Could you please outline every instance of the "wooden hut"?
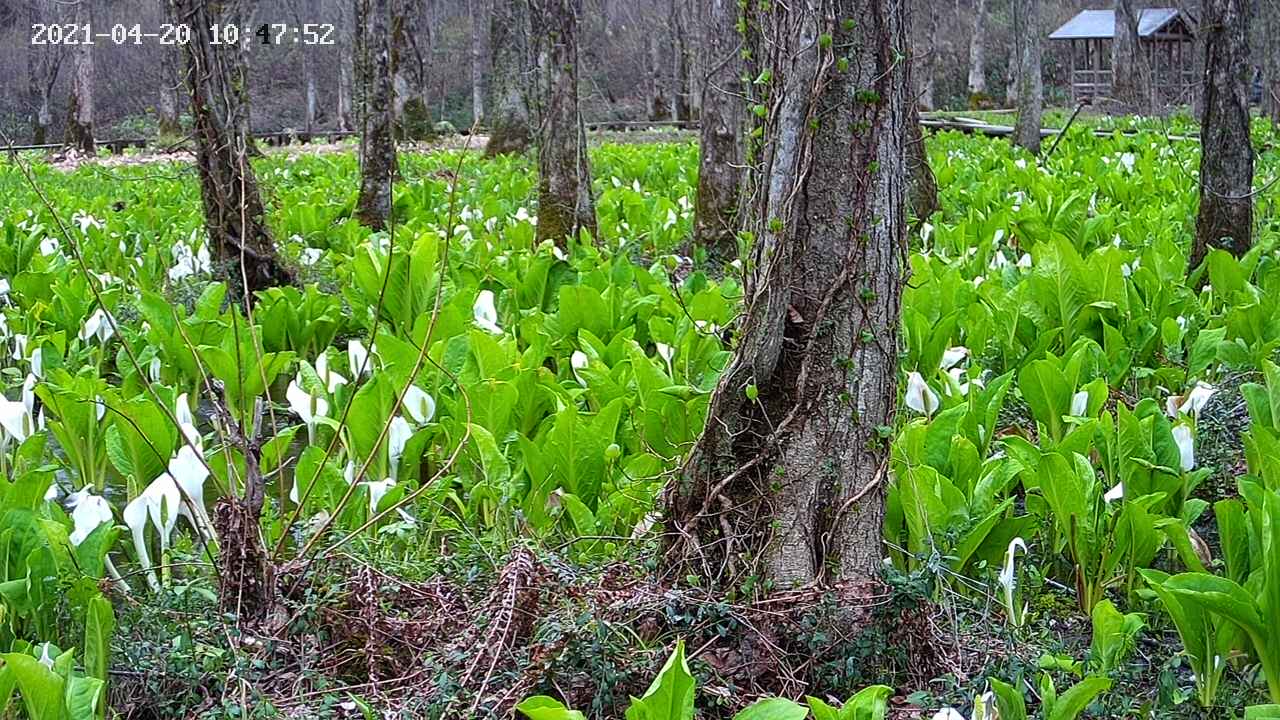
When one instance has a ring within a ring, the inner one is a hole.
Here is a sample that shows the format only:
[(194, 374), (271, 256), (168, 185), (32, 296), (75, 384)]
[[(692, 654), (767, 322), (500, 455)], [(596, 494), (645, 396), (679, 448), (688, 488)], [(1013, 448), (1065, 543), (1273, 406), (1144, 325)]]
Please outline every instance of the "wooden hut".
[[(1152, 87), (1158, 99), (1175, 101), (1185, 97), (1189, 88), (1195, 85), (1194, 41), (1197, 22), (1189, 13), (1173, 8), (1148, 8), (1140, 10), (1138, 26), (1139, 48), (1152, 72)], [(1088, 98), (1108, 96), (1112, 87), (1111, 48), (1115, 33), (1115, 15), (1112, 9), (1082, 11), (1050, 34), (1048, 39), (1070, 43), (1070, 83), (1073, 102)]]

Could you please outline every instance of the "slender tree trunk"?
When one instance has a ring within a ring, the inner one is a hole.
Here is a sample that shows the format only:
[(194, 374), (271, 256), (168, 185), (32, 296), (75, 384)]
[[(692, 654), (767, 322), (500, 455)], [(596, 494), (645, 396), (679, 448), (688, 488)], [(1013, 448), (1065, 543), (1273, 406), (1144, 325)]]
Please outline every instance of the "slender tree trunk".
[(1248, 0), (1207, 0), (1200, 29), (1205, 35), (1206, 82), (1201, 120), (1200, 202), (1194, 244), (1190, 259), (1192, 269), (1200, 264), (1210, 248), (1221, 248), (1239, 257), (1250, 248), (1252, 241), (1252, 208), (1253, 152), (1250, 140), (1248, 85), (1250, 74), (1248, 35), (1250, 21)]
[(542, 45), (543, 66), (542, 97), (539, 115), (539, 207), (537, 237), (539, 242), (548, 239), (563, 245), (570, 236), (580, 238), (583, 231), (596, 235), (596, 219), (585, 131), (578, 98), (578, 23), (583, 0), (533, 0), (534, 35)]
[(338, 21), (337, 25), (339, 58), (338, 63), (338, 77), (336, 109), (338, 129), (342, 131), (352, 131), (355, 127), (353, 105), (353, 61), (357, 51), (347, 52), (347, 48), (354, 48), (354, 34), (351, 29), (354, 23), (352, 4), (349, 0), (337, 0), (338, 8)]
[(974, 7), (974, 16), (969, 48), (968, 88), (971, 104), (979, 104), (983, 101), (987, 91), (985, 72), (986, 0), (975, 0)]
[[(51, 97), (62, 62), (64, 45), (47, 45), (45, 46), (31, 46), (27, 48), (28, 80), (28, 92), (31, 111), (30, 122), (33, 144), (42, 145), (47, 142), (49, 129), (52, 124)], [(29, 3), (28, 8), (28, 26), (47, 21), (42, 17), (43, 9), (36, 3)]]
[(727, 258), (733, 256), (737, 250), (738, 206), (741, 190), (743, 158), (741, 148), (742, 128), (745, 118), (745, 103), (741, 81), (743, 69), (740, 60), (738, 22), (740, 15), (737, 0), (706, 0), (706, 52), (709, 59), (709, 74), (704, 83), (701, 105), (700, 155), (695, 223), (695, 242)]
[(651, 33), (648, 39), (647, 49), (646, 83), (648, 88), (646, 95), (648, 100), (648, 115), (650, 120), (663, 120), (669, 118), (669, 110), (664, 94), (661, 67), (661, 45), (657, 33)]
[(1013, 141), (1033, 154), (1039, 154), (1041, 136), (1040, 136), (1043, 99), (1043, 86), (1041, 70), (1041, 35), (1039, 26), (1040, 0), (1014, 0), (1015, 15), (1018, 28), (1015, 34), (1020, 44), (1018, 80), (1018, 111)]
[(187, 64), (186, 75), (190, 98), (206, 228), (214, 253), (227, 268), (227, 276), (235, 287), (243, 284), (248, 293), (268, 287), (293, 283), (293, 275), (280, 261), (264, 217), (264, 209), (249, 158), (246, 112), (241, 100), (247, 91), (245, 70), (240, 52), (231, 45), (213, 44), (209, 29), (211, 25), (228, 23), (241, 15), (237, 0), (170, 0), (175, 19), (191, 28), (191, 41), (183, 46)]
[(1016, 107), (1019, 95), (1018, 79), (1019, 55), (1017, 47), (1011, 49), (1007, 65), (1005, 75), (1006, 86), (1005, 91), (1005, 106), (1011, 108)]
[(1262, 106), (1264, 114), (1269, 117), (1273, 125), (1280, 125), (1280, 0), (1260, 0), (1264, 34), (1268, 41), (1263, 44), (1263, 91)]
[(361, 223), (375, 230), (385, 229), (390, 217), (393, 179), (397, 169), (397, 161), (394, 131), (391, 10), (391, 0), (357, 0), (356, 27), (360, 36), (358, 61), (361, 105), (361, 144), (360, 149), (361, 185), (355, 213)]
[[(94, 138), (94, 66), (93, 45), (89, 43), (79, 43), (72, 47), (73, 66), (72, 85), (64, 140), (65, 144), (86, 154), (94, 154), (96, 150)], [(73, 22), (78, 26), (92, 25), (94, 15), (93, 0), (80, 0), (74, 6)]]
[(936, 109), (935, 92), (935, 79), (938, 63), (938, 43), (937, 39), (938, 21), (938, 9), (936, 4), (930, 0), (915, 3), (912, 14), (912, 19), (921, 29), (923, 43), (921, 48), (913, 50), (913, 75), (916, 79), (918, 95), (918, 106), (927, 110)]
[(905, 0), (800, 0), (747, 7), (763, 41), (750, 49), (770, 78), (761, 98), (767, 110), (759, 121), (760, 140), (749, 149), (747, 229), (754, 233), (750, 279), (735, 354), (710, 401), (706, 428), (666, 498), (671, 569), (723, 586), (756, 574), (782, 587), (876, 575), (881, 564), (881, 529), (888, 442), (879, 429), (893, 424), (908, 183), (904, 151), (912, 103), (907, 55)]
[[(409, 79), (414, 63), (410, 63), (410, 55), (416, 46), (416, 20), (417, 4), (407, 0), (389, 0), (387, 13), (388, 19), (388, 64), (391, 80), (391, 93), (390, 98), (393, 138), (406, 139), (416, 132), (416, 126), (426, 121), (429, 113), (424, 100), (420, 117), (408, 117), (405, 112), (413, 98), (420, 93), (414, 93), (414, 83)], [(376, 76), (377, 70), (378, 40), (375, 34), (370, 36), (371, 63)], [(426, 87), (427, 80), (419, 65), (418, 88)], [(372, 3), (367, 5), (367, 12), (373, 15), (383, 15)], [(375, 18), (370, 18), (374, 24), (379, 21)], [(372, 31), (373, 27), (366, 27), (366, 31)], [(376, 88), (376, 77), (373, 82)]]
[(1111, 60), (1113, 82), (1111, 95), (1127, 109), (1141, 113), (1148, 113), (1151, 109), (1151, 91), (1146, 64), (1146, 57), (1142, 50), (1138, 34), (1139, 8), (1133, 0), (1114, 0), (1115, 30)]
[(524, 152), (532, 142), (532, 121), (527, 88), (534, 82), (532, 54), (530, 43), (530, 16), (528, 0), (493, 0), (490, 18), (490, 43), (491, 59), (489, 117), (490, 135), (484, 154), (490, 157), (502, 154)]
[[(160, 47), (161, 59), (161, 79), (157, 94), (156, 110), (158, 135), (165, 138), (173, 138), (181, 134), (180, 115), (180, 91), (183, 86), (181, 49), (176, 43)], [(164, 21), (172, 23), (173, 19), (169, 3), (164, 3)]]
[(468, 6), (471, 35), (471, 76), (473, 123), (483, 122), (485, 111), (485, 61), (486, 55), (484, 45), (484, 21), (487, 10), (487, 3), (482, 0), (468, 0)]
[(917, 106), (913, 107), (907, 127), (907, 132), (905, 160), (910, 179), (909, 205), (917, 223), (923, 222), (940, 208), (936, 180), (928, 161), (928, 156)]

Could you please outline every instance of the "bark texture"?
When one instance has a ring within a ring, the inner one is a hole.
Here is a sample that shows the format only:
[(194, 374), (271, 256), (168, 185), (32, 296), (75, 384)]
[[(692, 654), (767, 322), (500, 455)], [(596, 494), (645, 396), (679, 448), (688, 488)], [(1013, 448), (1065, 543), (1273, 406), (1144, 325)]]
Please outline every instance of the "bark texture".
[(473, 123), (482, 122), (485, 114), (485, 43), (484, 22), (488, 9), (486, 0), (468, 0), (468, 6), (471, 36), (470, 48), (471, 54), (471, 78)]
[(756, 88), (767, 110), (759, 120), (760, 139), (748, 149), (746, 225), (755, 237), (736, 353), (711, 398), (706, 428), (667, 495), (668, 563), (723, 585), (757, 573), (781, 587), (870, 576), (879, 571), (888, 440), (879, 429), (893, 424), (908, 185), (905, 152), (911, 104), (906, 35), (906, 0), (798, 0), (792, 3), (748, 4), (754, 57), (771, 74), (767, 88)]
[(360, 159), (361, 165), (361, 185), (355, 214), (362, 224), (376, 230), (385, 229), (390, 218), (393, 180), (397, 169), (397, 160), (394, 133), (395, 116), (393, 105), (392, 33), (391, 0), (357, 0), (358, 57), (361, 129)]
[(350, 3), (345, 0), (338, 0), (338, 20), (337, 25), (338, 43), (340, 48), (353, 48), (352, 53), (340, 53), (338, 71), (336, 101), (336, 117), (339, 130), (350, 131), (355, 129), (353, 102), (354, 49), (353, 16)]
[(490, 136), (485, 149), (485, 156), (524, 152), (532, 142), (532, 117), (527, 89), (533, 84), (533, 58), (530, 41), (531, 30), (529, 0), (493, 0), (490, 18), (490, 45), (491, 57), (489, 115)]
[(1207, 0), (1200, 32), (1204, 33), (1206, 79), (1201, 120), (1200, 200), (1195, 239), (1190, 259), (1191, 268), (1199, 265), (1211, 247), (1221, 248), (1239, 256), (1248, 251), (1252, 241), (1252, 188), (1254, 156), (1250, 140), (1248, 103), (1249, 59), (1249, 0)]
[(1040, 135), (1043, 106), (1043, 86), (1041, 66), (1040, 0), (1014, 0), (1013, 4), (1019, 29), (1017, 35), (1019, 45), (1017, 118), (1013, 141), (1033, 154), (1039, 154), (1041, 135)]
[(540, 45), (542, 97), (538, 113), (539, 197), (537, 241), (550, 240), (562, 245), (571, 237), (580, 238), (583, 230), (595, 236), (597, 228), (585, 129), (579, 103), (578, 86), (578, 21), (583, 0), (532, 0), (533, 32)]
[(969, 48), (968, 89), (971, 103), (980, 102), (986, 94), (987, 90), (985, 74), (986, 0), (974, 0), (974, 16)]
[[(184, 84), (183, 78), (181, 48), (176, 44), (161, 46), (161, 79), (157, 90), (156, 111), (158, 132), (161, 137), (174, 138), (181, 133), (180, 118), (180, 92)], [(166, 2), (164, 9), (166, 22), (173, 22), (170, 6)]]
[[(28, 101), (30, 108), (30, 125), (34, 144), (43, 144), (47, 142), (49, 129), (52, 124), (51, 97), (64, 56), (63, 45), (57, 44), (32, 46), (26, 49), (28, 82)], [(38, 3), (29, 3), (28, 8), (28, 26), (47, 21), (44, 17), (44, 9)]]
[(1111, 59), (1113, 75), (1112, 97), (1130, 111), (1141, 113), (1149, 113), (1151, 109), (1151, 91), (1145, 57), (1141, 50), (1138, 33), (1138, 25), (1140, 6), (1132, 0), (1114, 0), (1115, 30)]
[[(68, 146), (87, 154), (93, 154), (96, 150), (94, 135), (94, 64), (93, 45), (89, 43), (79, 43), (72, 46), (71, 51), (73, 60), (72, 83), (64, 142)], [(74, 6), (73, 23), (79, 26), (94, 23), (93, 0), (79, 0)]]
[(913, 75), (917, 83), (917, 106), (929, 110), (935, 109), (935, 77), (937, 73), (938, 43), (938, 9), (936, 3), (925, 0), (921, 2), (917, 0), (912, 9), (911, 21), (918, 26), (924, 41), (922, 48), (912, 48)]
[(918, 108), (913, 108), (907, 130), (905, 149), (906, 164), (910, 179), (909, 201), (911, 210), (917, 223), (923, 222), (940, 209), (936, 180), (928, 161), (927, 149), (923, 135)]
[(213, 44), (209, 29), (214, 23), (226, 23), (240, 16), (239, 0), (170, 0), (175, 19), (192, 27), (191, 40), (183, 47), (187, 63), (186, 75), (193, 118), (193, 131), (197, 148), (196, 159), (201, 181), (202, 199), (207, 231), (214, 254), (227, 266), (229, 281), (249, 293), (268, 287), (293, 283), (292, 273), (280, 262), (264, 217), (264, 209), (249, 159), (247, 107), (241, 102), (246, 90), (246, 73), (241, 54), (233, 46)]
[(1273, 125), (1280, 125), (1280, 0), (1260, 0), (1260, 8), (1262, 15), (1264, 36), (1269, 40), (1263, 46), (1263, 87), (1262, 108), (1264, 113), (1271, 121)]
[(706, 49), (710, 59), (709, 74), (704, 85), (701, 103), (700, 156), (695, 221), (695, 242), (727, 258), (737, 251), (738, 209), (742, 177), (742, 128), (745, 121), (745, 102), (741, 79), (743, 70), (739, 50), (740, 38), (737, 27), (739, 13), (738, 0), (707, 0)]

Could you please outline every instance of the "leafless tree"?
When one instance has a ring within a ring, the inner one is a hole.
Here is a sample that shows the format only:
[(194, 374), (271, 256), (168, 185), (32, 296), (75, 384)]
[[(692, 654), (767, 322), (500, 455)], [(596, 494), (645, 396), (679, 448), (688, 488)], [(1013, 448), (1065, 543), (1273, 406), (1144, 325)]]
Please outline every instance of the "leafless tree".
[(895, 405), (899, 322), (904, 263), (908, 181), (904, 151), (912, 103), (906, 44), (906, 0), (801, 0), (747, 7), (760, 38), (751, 49), (769, 79), (747, 184), (746, 227), (754, 234), (749, 281), (736, 352), (710, 401), (707, 426), (668, 495), (668, 562), (716, 582), (730, 582), (756, 572), (780, 586), (875, 575), (881, 566), (881, 528), (888, 443), (882, 429), (892, 425)]
[(537, 239), (565, 243), (569, 237), (580, 237), (584, 231), (596, 236), (596, 218), (585, 129), (578, 94), (578, 24), (583, 0), (532, 0), (533, 34), (540, 46), (541, 100), (538, 111), (539, 197)]
[(361, 223), (373, 229), (385, 229), (390, 216), (392, 184), (397, 167), (394, 127), (392, 49), (392, 0), (356, 0), (357, 64), (357, 78), (360, 100), (361, 142), (360, 146), (361, 184), (356, 213)]
[(1238, 256), (1244, 254), (1252, 245), (1252, 190), (1254, 155), (1250, 139), (1248, 88), (1250, 73), (1248, 35), (1251, 3), (1247, 0), (1206, 0), (1201, 30), (1204, 34), (1206, 81), (1201, 119), (1200, 201), (1190, 265), (1193, 269), (1204, 260), (1210, 248), (1221, 248)]
[[(65, 144), (88, 154), (95, 153), (94, 126), (94, 91), (95, 85), (93, 43), (77, 42), (71, 48), (73, 67), (72, 78), (73, 82), (66, 124)], [(94, 0), (76, 0), (71, 23), (78, 27), (94, 24)]]
[(488, 16), (488, 2), (484, 0), (467, 0), (470, 24), (471, 42), (470, 41), (471, 59), (472, 110), (473, 122), (482, 122), (485, 114), (485, 89), (486, 63), (485, 38), (486, 20)]
[(1034, 154), (1039, 154), (1041, 135), (1041, 119), (1043, 107), (1043, 84), (1041, 62), (1040, 0), (1014, 0), (1013, 4), (1016, 40), (1018, 44), (1018, 93), (1017, 118), (1014, 135), (1014, 142)]
[(1135, 8), (1134, 0), (1114, 0), (1115, 26), (1111, 62), (1113, 82), (1111, 95), (1126, 108), (1140, 112), (1150, 112), (1153, 98), (1151, 92), (1150, 79), (1146, 70), (1146, 58), (1140, 47), (1138, 28), (1140, 6)]
[(227, 24), (244, 15), (239, 0), (170, 0), (174, 17), (191, 28), (191, 40), (183, 46), (187, 64), (186, 75), (191, 104), (206, 227), (214, 253), (228, 268), (228, 278), (249, 293), (267, 287), (293, 283), (293, 275), (280, 261), (264, 217), (264, 210), (254, 173), (248, 159), (248, 109), (244, 106), (246, 69), (240, 51), (233, 45), (213, 42), (210, 26)]
[(1263, 34), (1267, 40), (1262, 44), (1263, 62), (1263, 88), (1262, 107), (1265, 114), (1270, 118), (1273, 125), (1280, 126), (1280, 0), (1258, 0), (1263, 22)]
[(491, 57), (489, 117), (490, 135), (485, 151), (486, 156), (523, 152), (530, 145), (532, 138), (532, 119), (529, 98), (529, 87), (534, 81), (533, 58), (530, 40), (531, 27), (529, 0), (493, 0), (490, 27), (490, 45)]
[(969, 46), (968, 89), (971, 104), (981, 103), (987, 92), (985, 73), (986, 33), (986, 0), (975, 0), (971, 34)]
[[(62, 44), (31, 44), (26, 55), (32, 141), (36, 144), (45, 144), (53, 118), (51, 107), (51, 98), (64, 56)], [(45, 19), (41, 15), (41, 7), (35, 2), (28, 4), (28, 26), (34, 26)]]

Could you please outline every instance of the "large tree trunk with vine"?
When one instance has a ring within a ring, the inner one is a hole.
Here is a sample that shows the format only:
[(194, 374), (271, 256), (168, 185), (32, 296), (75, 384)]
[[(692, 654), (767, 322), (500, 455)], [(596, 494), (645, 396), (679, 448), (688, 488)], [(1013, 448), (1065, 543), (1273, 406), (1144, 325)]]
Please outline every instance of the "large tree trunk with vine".
[(398, 169), (394, 133), (395, 114), (393, 106), (394, 82), (391, 57), (391, 0), (357, 0), (356, 24), (358, 36), (357, 43), (358, 52), (357, 59), (361, 125), (360, 161), (361, 165), (361, 184), (355, 214), (362, 224), (376, 230), (385, 229), (391, 212), (393, 178)]
[(1139, 41), (1138, 26), (1140, 7), (1135, 7), (1135, 0), (1114, 0), (1115, 26), (1111, 62), (1113, 80), (1111, 96), (1128, 110), (1141, 113), (1150, 112), (1152, 99), (1145, 58)]
[(754, 236), (743, 318), (737, 337), (737, 350), (710, 401), (706, 428), (667, 495), (668, 562), (682, 574), (697, 574), (719, 585), (758, 575), (781, 586), (870, 577), (880, 569), (885, 474), (895, 407), (901, 294), (903, 287), (908, 179), (904, 152), (912, 102), (906, 50), (906, 0), (801, 0), (747, 8), (751, 50), (769, 80), (756, 89), (765, 108), (749, 158), (746, 227)]
[[(93, 154), (96, 150), (93, 125), (94, 119), (94, 67), (93, 44), (80, 42), (72, 47), (73, 66), (72, 79), (72, 90), (69, 103), (64, 144), (86, 154)], [(73, 23), (77, 26), (93, 25), (93, 0), (81, 0), (74, 5)]]
[(1017, 119), (1014, 134), (1014, 143), (1037, 155), (1040, 149), (1043, 102), (1043, 84), (1041, 68), (1041, 39), (1039, 27), (1040, 0), (1014, 0), (1013, 7), (1016, 19), (1020, 26), (1017, 35), (1019, 43), (1017, 83), (1018, 89)]
[(1252, 209), (1253, 151), (1251, 146), (1248, 95), (1249, 69), (1249, 0), (1208, 0), (1200, 30), (1204, 33), (1206, 79), (1201, 120), (1200, 202), (1194, 244), (1190, 259), (1191, 268), (1198, 266), (1212, 246), (1240, 256), (1250, 248), (1252, 240)]
[(184, 46), (198, 168), (207, 230), (213, 252), (226, 268), (229, 281), (249, 292), (293, 282), (293, 275), (277, 256), (274, 243), (265, 221), (263, 205), (249, 157), (247, 108), (241, 101), (246, 94), (246, 74), (241, 53), (233, 46), (212, 43), (209, 27), (243, 16), (238, 0), (171, 0), (174, 17), (191, 28), (191, 40)]
[(490, 17), (490, 43), (491, 61), (489, 87), (490, 98), (488, 102), (490, 134), (485, 150), (485, 156), (524, 152), (532, 142), (532, 121), (527, 90), (533, 80), (533, 65), (530, 44), (530, 17), (528, 0), (493, 0)]
[(707, 0), (707, 26), (704, 34), (709, 61), (709, 71), (702, 89), (699, 174), (695, 215), (695, 243), (728, 258), (737, 252), (738, 211), (742, 176), (742, 127), (745, 121), (745, 103), (741, 79), (743, 69), (739, 52), (740, 35), (738, 30), (739, 8), (737, 0)]
[(548, 239), (563, 244), (570, 237), (580, 237), (583, 231), (596, 235), (596, 218), (585, 130), (578, 96), (578, 21), (583, 0), (532, 0), (533, 35), (541, 45), (542, 99), (538, 114), (539, 174), (539, 203), (537, 237), (538, 242)]

